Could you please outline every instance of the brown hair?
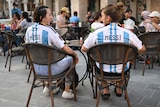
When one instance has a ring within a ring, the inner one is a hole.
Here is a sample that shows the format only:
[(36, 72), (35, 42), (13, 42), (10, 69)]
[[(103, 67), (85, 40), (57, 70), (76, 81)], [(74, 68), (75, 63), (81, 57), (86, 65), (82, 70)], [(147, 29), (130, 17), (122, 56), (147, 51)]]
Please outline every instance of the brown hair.
[(45, 16), (46, 16), (47, 12), (47, 10), (45, 10), (49, 7), (45, 6), (37, 6), (34, 11), (34, 22), (40, 23)]
[(110, 16), (111, 18), (111, 22), (119, 22), (122, 17), (123, 12), (121, 10), (119, 7), (113, 4), (108, 4), (110, 5), (105, 6), (102, 11), (106, 16)]

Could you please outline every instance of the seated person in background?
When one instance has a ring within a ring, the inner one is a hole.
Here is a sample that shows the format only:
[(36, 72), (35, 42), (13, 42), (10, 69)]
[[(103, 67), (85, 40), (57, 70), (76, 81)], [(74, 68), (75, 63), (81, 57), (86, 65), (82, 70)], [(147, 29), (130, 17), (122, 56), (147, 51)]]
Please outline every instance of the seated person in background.
[(66, 21), (66, 17), (69, 15), (69, 11), (67, 7), (62, 7), (61, 12), (61, 14), (57, 16), (56, 20), (57, 18), (56, 25), (56, 29), (60, 34), (62, 37), (64, 33), (65, 34), (68, 30), (68, 27), (71, 27), (72, 25), (73, 24), (68, 24), (67, 19)]
[(86, 17), (85, 15), (86, 21), (86, 23), (90, 26), (93, 22), (94, 20), (92, 16), (92, 12), (90, 11), (88, 11)]
[(149, 19), (144, 22), (146, 22), (151, 23), (149, 24), (153, 24), (152, 25), (154, 28), (155, 29), (151, 31), (159, 31), (160, 29), (160, 13), (157, 11), (153, 11), (152, 13), (148, 15), (151, 19), (150, 21)]
[(31, 19), (29, 17), (27, 12), (23, 12), (20, 20), (21, 20), (16, 29), (18, 30), (22, 30), (25, 29), (25, 30), (32, 25), (33, 25), (33, 23)]
[(141, 17), (142, 22), (138, 25), (140, 26), (144, 26), (145, 28), (146, 33), (147, 32), (155, 30), (155, 28), (148, 22), (146, 22), (146, 20), (150, 20), (150, 17), (148, 15), (151, 13), (148, 11), (142, 11), (141, 16)]
[(130, 20), (131, 18), (135, 23), (136, 26), (138, 24), (136, 18), (132, 16), (132, 9), (129, 9), (130, 16)]
[(61, 14), (57, 16), (56, 20), (57, 18), (56, 25), (56, 29), (66, 28), (70, 26), (72, 26), (72, 24), (68, 24), (67, 20), (66, 19), (67, 15), (68, 17), (69, 11), (67, 7), (62, 7), (61, 12)]
[(16, 30), (17, 27), (20, 19), (20, 15), (16, 12), (15, 14), (14, 12), (11, 22), (11, 30), (14, 30), (12, 31)]
[[(20, 16), (16, 11), (13, 15), (13, 17), (11, 21), (11, 30), (13, 31), (13, 35), (17, 35), (15, 34), (18, 33), (18, 30), (16, 29), (19, 23), (20, 19)], [(20, 39), (16, 38), (18, 39), (12, 43), (17, 47), (19, 44), (20, 46)]]
[[(65, 45), (64, 46), (64, 42), (60, 37), (60, 36), (50, 25), (50, 23), (53, 19), (52, 13), (50, 9), (46, 6), (37, 6), (34, 12), (34, 25), (31, 26), (27, 29), (25, 37), (26, 38), (25, 41), (26, 43), (30, 42), (44, 44), (52, 46), (56, 46), (56, 47), (61, 49), (68, 53), (74, 55), (76, 58), (78, 64), (78, 59), (77, 55), (72, 49)], [(71, 66), (73, 59), (70, 57), (66, 57), (64, 58), (55, 64), (52, 64), (51, 67), (51, 73), (52, 75), (56, 75), (61, 73), (69, 67)], [(70, 88), (71, 82), (66, 77), (65, 89), (63, 93), (62, 92), (62, 97), (65, 98), (73, 98), (74, 96)], [(34, 64), (35, 70), (37, 74), (42, 75), (48, 75), (48, 66), (44, 65), (42, 65)], [(43, 92), (48, 93), (49, 91), (48, 87), (47, 86), (47, 82)]]
[[(110, 4), (105, 7), (105, 9), (104, 7), (101, 13), (102, 15), (102, 20), (105, 26), (106, 24), (107, 26), (98, 29), (92, 33), (90, 33), (89, 37), (86, 39), (81, 49), (82, 51), (87, 52), (88, 50), (89, 49), (96, 44), (99, 44), (107, 42), (119, 42), (131, 44), (138, 48), (138, 52), (142, 52), (145, 51), (145, 47), (143, 46), (141, 41), (139, 40), (135, 34), (128, 30), (118, 26), (118, 24), (122, 16), (122, 12), (119, 7), (116, 6), (112, 4)], [(108, 65), (104, 64), (103, 67), (104, 75), (120, 75), (122, 71), (122, 65), (116, 65), (116, 68), (115, 65)], [(110, 97), (109, 88), (108, 86), (107, 88), (103, 89), (103, 90), (101, 94), (102, 99), (107, 99)], [(116, 87), (115, 86), (115, 91), (117, 96), (119, 97), (122, 95), (122, 91), (120, 88)], [(126, 67), (127, 67), (125, 71), (126, 72), (130, 71), (130, 67), (129, 65), (130, 63), (128, 62)], [(121, 86), (123, 83), (118, 81), (117, 86)], [(119, 39), (115, 39), (118, 35)], [(97, 69), (99, 69), (98, 63), (97, 65)], [(109, 37), (112, 36), (112, 38)], [(101, 84), (104, 85), (104, 83)], [(109, 39), (106, 39), (107, 38)]]
[(77, 16), (78, 14), (77, 10), (76, 12), (75, 10), (73, 13), (73, 16), (70, 17), (70, 23), (73, 23), (76, 27), (77, 25), (80, 20), (81, 19)]
[(126, 10), (124, 16), (125, 14), (125, 19), (123, 20), (124, 26), (124, 28), (130, 29), (134, 29), (135, 25), (135, 23), (131, 18), (131, 9), (128, 9)]
[(105, 26), (104, 25), (102, 22), (101, 16), (101, 12), (95, 12), (94, 15), (93, 19), (94, 17), (94, 21), (91, 25), (91, 32), (93, 32), (97, 29)]

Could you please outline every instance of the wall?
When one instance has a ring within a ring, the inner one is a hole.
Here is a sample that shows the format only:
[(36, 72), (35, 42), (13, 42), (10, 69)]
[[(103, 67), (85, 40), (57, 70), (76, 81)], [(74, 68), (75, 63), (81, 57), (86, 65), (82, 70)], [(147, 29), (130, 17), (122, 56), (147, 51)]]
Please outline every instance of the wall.
[[(55, 5), (56, 15), (58, 15), (58, 13), (62, 10), (60, 9), (66, 5), (66, 0), (55, 0)], [(49, 0), (45, 0), (47, 1)]]
[(87, 14), (88, 0), (71, 0), (71, 7), (72, 13), (71, 13), (73, 16), (73, 12), (76, 11), (78, 12), (78, 15), (81, 21), (85, 21), (85, 15)]
[[(152, 0), (152, 2), (150, 2), (151, 8), (150, 6), (150, 11), (156, 11), (160, 12), (160, 0)], [(149, 0), (147, 0), (147, 1), (148, 1)]]

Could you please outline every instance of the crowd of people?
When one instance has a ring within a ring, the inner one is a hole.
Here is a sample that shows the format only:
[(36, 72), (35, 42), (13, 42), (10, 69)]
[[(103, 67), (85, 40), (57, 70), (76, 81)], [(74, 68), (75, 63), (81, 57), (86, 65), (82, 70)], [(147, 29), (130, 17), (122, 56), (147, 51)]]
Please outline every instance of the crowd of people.
[[(125, 36), (123, 32), (126, 32), (129, 36), (129, 40), (126, 42), (134, 45), (138, 48), (139, 52), (143, 52), (145, 49), (141, 42), (134, 33), (130, 32), (130, 31), (118, 26), (117, 22), (118, 23), (122, 17), (122, 11), (116, 6), (112, 4), (111, 4), (102, 9), (101, 12), (96, 12), (93, 18), (94, 18), (95, 22), (90, 23), (93, 30), (94, 30), (85, 41), (82, 47), (82, 51), (87, 52), (88, 49), (95, 44), (100, 44), (98, 43), (100, 42), (96, 42), (99, 37), (99, 33), (99, 32), (103, 32), (101, 36), (100, 37), (110, 35), (110, 31), (109, 29), (113, 30), (117, 29), (117, 33), (121, 34), (122, 38), (116, 42), (124, 42)], [(26, 42), (43, 43), (41, 44), (53, 45), (67, 52), (68, 53), (73, 54), (77, 59), (77, 64), (78, 62), (78, 57), (76, 53), (70, 48), (64, 44), (63, 39), (62, 41), (61, 36), (56, 30), (49, 26), (53, 18), (51, 11), (47, 6), (40, 6), (36, 8), (34, 15), (34, 25), (33, 25), (27, 29), (25, 39)], [(65, 7), (64, 6), (61, 10), (61, 14), (57, 16), (57, 24), (56, 29), (66, 28), (69, 26), (73, 26), (73, 23), (74, 22), (77, 21), (77, 11), (76, 14), (74, 14), (74, 18), (72, 17), (71, 16), (70, 21), (73, 21), (72, 23), (66, 23), (67, 21), (66, 16), (69, 15), (69, 10)], [(53, 76), (62, 72), (71, 65), (72, 61), (72, 59), (68, 57), (67, 57), (62, 60), (57, 63), (58, 64), (53, 64), (52, 67), (51, 71)], [(70, 88), (70, 84), (68, 83), (69, 84), (66, 83), (65, 89), (61, 96), (64, 98), (73, 98), (73, 94)], [(39, 65), (35, 64), (34, 66), (37, 73), (41, 75), (48, 75), (46, 71), (47, 71), (47, 66)], [(108, 99), (110, 95), (108, 88), (107, 88), (103, 90), (102, 97), (104, 99)], [(107, 67), (112, 65), (104, 65), (104, 71), (107, 75), (108, 74), (113, 71), (109, 69)], [(117, 97), (122, 95), (122, 90), (118, 88), (116, 88)], [(121, 73), (120, 68), (122, 67), (121, 65), (117, 65), (117, 70), (115, 74)], [(47, 82), (45, 87), (43, 91), (44, 92), (48, 92), (47, 86)], [(104, 42), (110, 42), (110, 40), (102, 40), (100, 43)], [(90, 18), (87, 15), (86, 19), (87, 18), (86, 22), (88, 22)], [(39, 37), (35, 37), (34, 41), (32, 38), (35, 36), (41, 36)], [(128, 68), (126, 72), (130, 70), (128, 66)], [(119, 86), (123, 83), (118, 83)], [(49, 33), (41, 33), (44, 32), (44, 31)], [(76, 20), (74, 20), (72, 19), (76, 19)], [(97, 68), (99, 68), (98, 65)], [(62, 65), (63, 62), (63, 67)]]
[[(108, 42), (119, 42), (131, 44), (137, 47), (139, 53), (143, 52), (145, 51), (145, 47), (142, 43), (138, 38), (136, 34), (126, 29), (132, 29), (136, 26), (144, 26), (146, 32), (151, 31), (156, 31), (160, 30), (160, 13), (157, 11), (150, 12), (148, 11), (142, 11), (141, 17), (142, 23), (138, 24), (136, 19), (132, 15), (132, 9), (125, 9), (122, 2), (118, 2), (117, 5), (113, 4), (106, 5), (102, 10), (95, 12), (93, 15), (90, 10), (85, 17), (86, 18), (85, 22), (90, 26), (91, 32), (88, 37), (85, 41), (81, 49), (82, 51), (87, 52), (93, 45)], [(22, 12), (17, 8), (17, 4), (13, 3), (14, 8), (12, 11), (13, 18), (11, 21), (11, 28), (16, 33), (22, 29), (26, 29), (25, 40), (26, 43), (31, 42), (50, 45), (61, 49), (70, 54), (75, 55), (78, 64), (78, 57), (76, 53), (69, 47), (65, 45), (61, 37), (62, 33), (62, 29), (66, 29), (69, 27), (77, 25), (81, 20), (78, 16), (78, 12), (76, 11), (73, 12), (73, 16), (70, 16), (68, 7), (62, 7), (60, 14), (56, 18), (56, 28), (51, 27), (50, 24), (53, 20), (52, 12), (49, 7), (45, 6), (39, 6), (35, 8), (33, 20), (30, 19), (27, 12)], [(69, 57), (65, 57), (65, 58), (57, 63), (52, 65), (51, 70), (53, 75), (59, 74), (69, 67), (71, 66), (73, 58)], [(105, 75), (114, 74), (118, 76), (121, 72), (122, 65), (116, 65), (116, 70), (113, 66), (115, 65), (108, 65), (104, 64), (103, 69)], [(64, 91), (62, 94), (62, 98), (73, 98), (74, 96), (70, 88), (71, 82), (66, 82)], [(35, 70), (37, 74), (44, 75), (48, 75), (47, 72), (48, 69), (47, 66), (34, 64)], [(103, 90), (101, 95), (104, 100), (110, 98), (109, 86)], [(121, 35), (118, 40), (105, 39), (110, 35), (115, 36), (116, 34)], [(115, 90), (117, 96), (120, 97), (123, 92), (120, 88), (116, 87)], [(44, 93), (48, 93), (48, 86), (46, 82), (46, 86), (43, 91)], [(128, 63), (125, 72), (128, 72), (130, 69), (129, 65)], [(118, 86), (122, 85), (122, 82), (117, 83)], [(100, 68), (96, 63), (98, 69)], [(113, 67), (115, 69), (109, 69)], [(112, 35), (113, 31), (115, 33)]]

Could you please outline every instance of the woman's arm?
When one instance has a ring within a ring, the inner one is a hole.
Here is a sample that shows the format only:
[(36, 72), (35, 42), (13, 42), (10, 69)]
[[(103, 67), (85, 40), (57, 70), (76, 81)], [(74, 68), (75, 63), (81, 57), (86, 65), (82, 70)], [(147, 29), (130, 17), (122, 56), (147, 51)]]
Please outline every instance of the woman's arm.
[(70, 54), (74, 55), (76, 59), (76, 63), (78, 63), (79, 60), (77, 54), (69, 47), (65, 45), (64, 46), (62, 49), (69, 54)]

